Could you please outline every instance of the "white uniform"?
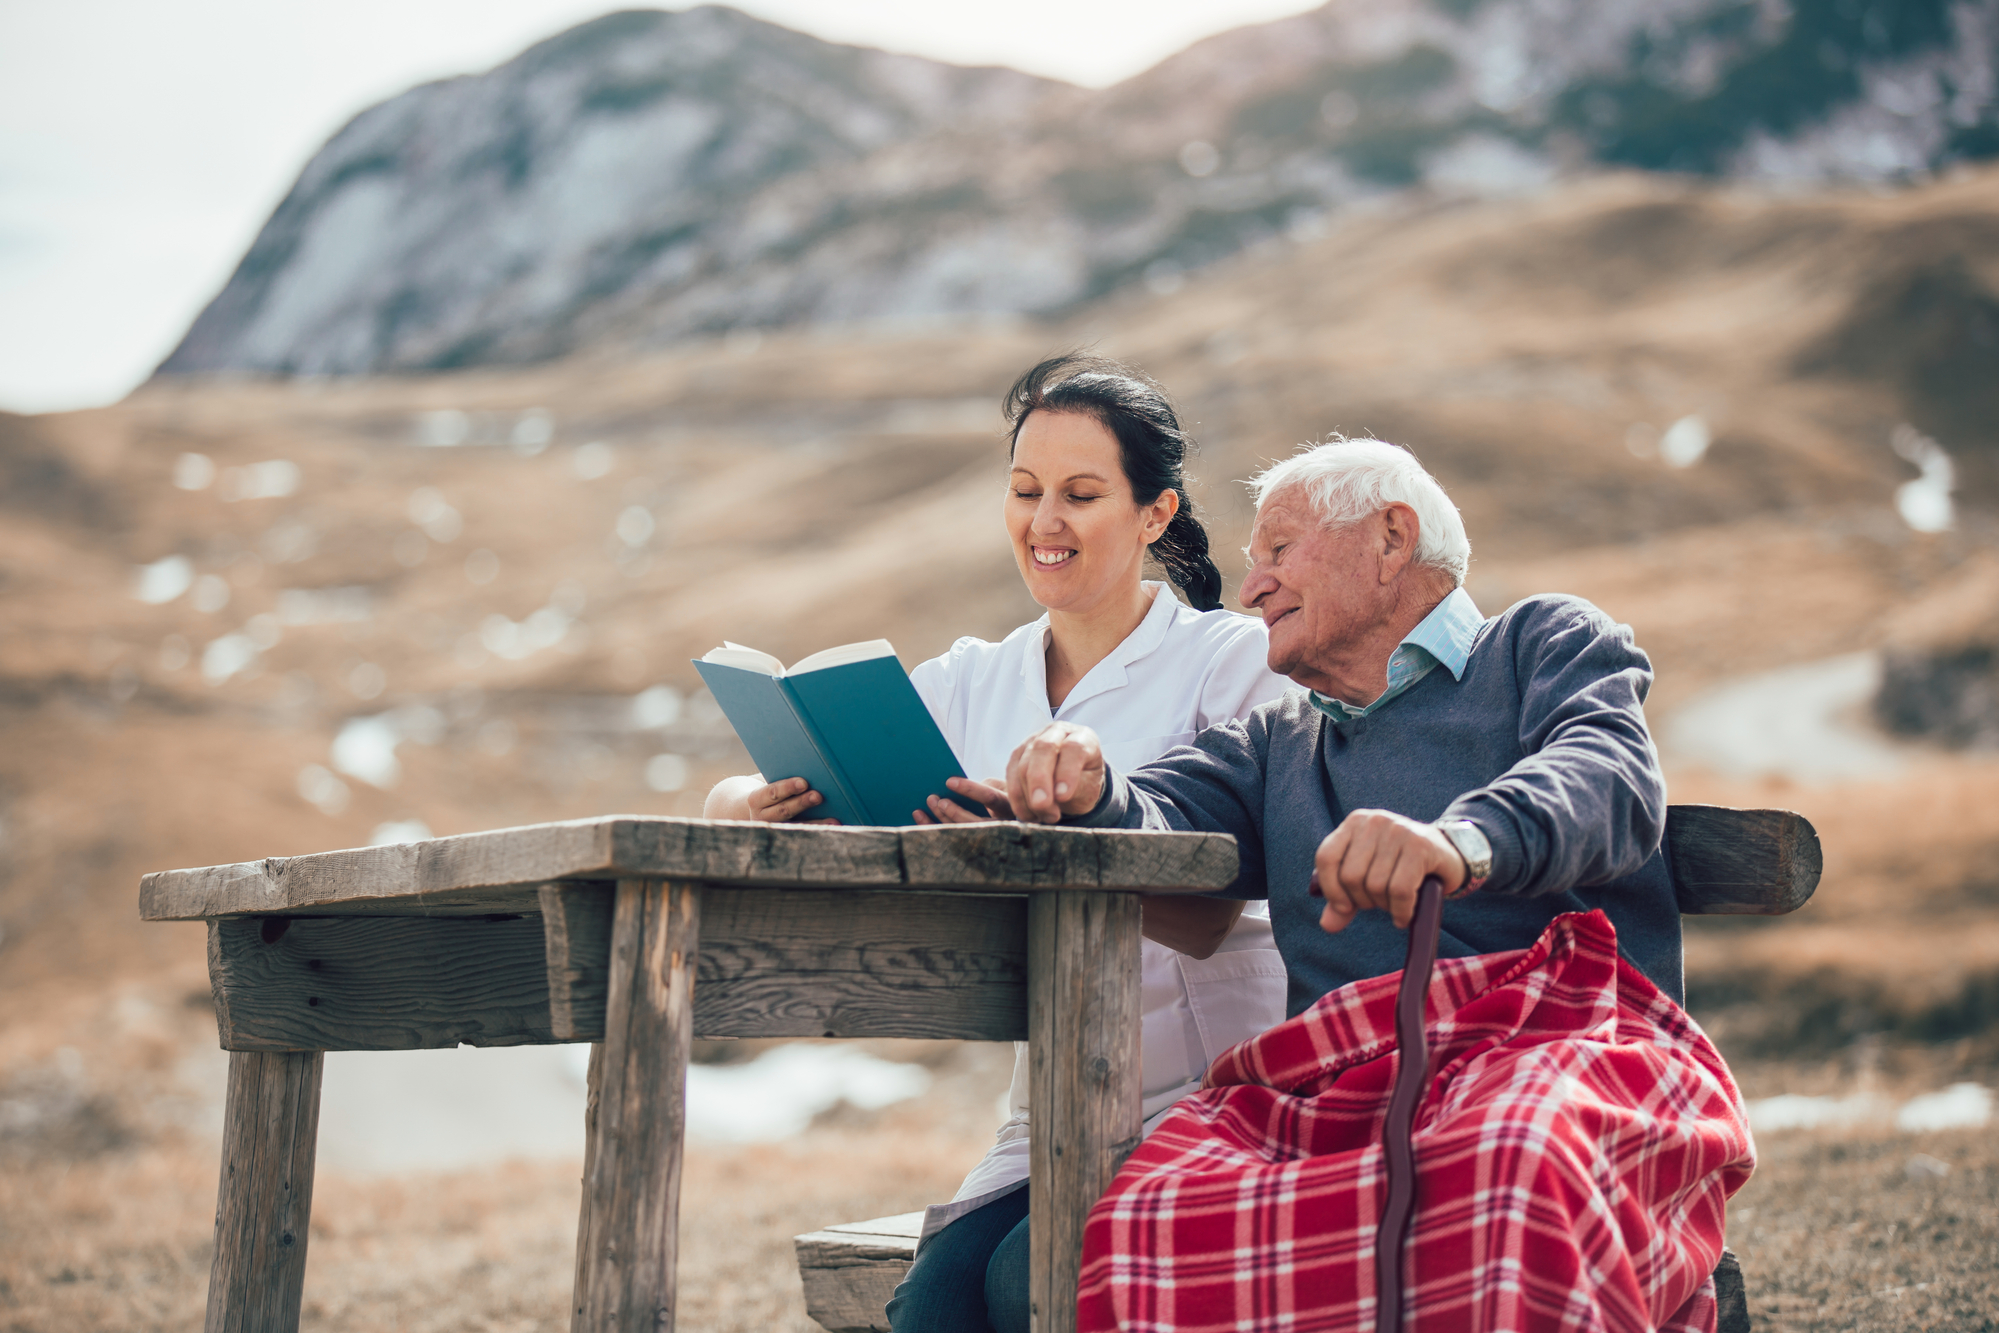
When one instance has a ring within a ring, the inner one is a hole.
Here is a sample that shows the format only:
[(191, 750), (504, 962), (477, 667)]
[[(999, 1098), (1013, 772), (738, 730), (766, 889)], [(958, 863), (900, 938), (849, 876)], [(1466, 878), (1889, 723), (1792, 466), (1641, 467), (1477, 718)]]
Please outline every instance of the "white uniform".
[[(1047, 615), (993, 644), (967, 636), (911, 673), (912, 682), (970, 776), (981, 781), (1002, 776), (1016, 745), (1053, 719), (1087, 725), (1099, 735), (1107, 762), (1126, 772), (1192, 739), (1204, 727), (1242, 717), (1291, 686), (1266, 668), (1267, 640), (1261, 621), (1224, 611), (1194, 612), (1161, 583), (1147, 582), (1153, 607), (1131, 635), (1075, 685), (1059, 709), (1050, 710), (1046, 681)], [(1142, 942), (1142, 1088), (1147, 1132), (1173, 1102), (1197, 1089), (1208, 1064), (1225, 1049), (1274, 1025), (1284, 1017), (1285, 971), (1262, 903), (1252, 903), (1214, 956), (1200, 961), (1148, 940)], [(1008, 1119), (995, 1146), (968, 1176), (951, 1203), (928, 1209), (922, 1238), (1019, 1186), (1028, 1178), (1028, 1066), (1025, 1043), (1017, 1043)]]

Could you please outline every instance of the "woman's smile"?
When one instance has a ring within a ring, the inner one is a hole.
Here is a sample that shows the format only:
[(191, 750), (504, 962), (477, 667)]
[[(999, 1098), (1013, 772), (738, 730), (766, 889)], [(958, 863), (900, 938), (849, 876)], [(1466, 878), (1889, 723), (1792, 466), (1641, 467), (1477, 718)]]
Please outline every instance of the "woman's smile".
[(1067, 564), (1077, 553), (1073, 548), (1060, 548), (1035, 545), (1031, 548), (1036, 565), (1045, 568), (1051, 568)]

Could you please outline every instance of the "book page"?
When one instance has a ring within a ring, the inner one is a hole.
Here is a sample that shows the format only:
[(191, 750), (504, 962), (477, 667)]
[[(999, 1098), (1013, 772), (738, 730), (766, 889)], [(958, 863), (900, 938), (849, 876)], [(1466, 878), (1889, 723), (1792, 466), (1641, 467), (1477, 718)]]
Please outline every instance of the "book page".
[(781, 662), (771, 655), (725, 640), (724, 645), (705, 653), (701, 661), (759, 672), (773, 677), (785, 675), (785, 671)]
[(784, 674), (794, 676), (805, 673), (885, 657), (894, 658), (895, 654), (892, 644), (883, 638), (869, 641), (841, 646), (820, 651), (796, 662)]

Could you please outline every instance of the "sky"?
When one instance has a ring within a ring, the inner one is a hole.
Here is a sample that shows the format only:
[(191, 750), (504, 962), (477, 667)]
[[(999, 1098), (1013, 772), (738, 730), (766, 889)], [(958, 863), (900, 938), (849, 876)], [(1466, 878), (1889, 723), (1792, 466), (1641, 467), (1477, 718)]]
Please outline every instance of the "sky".
[[(543, 37), (622, 6), (578, 0), (63, 0), (0, 0), (0, 410), (40, 413), (112, 402), (149, 375), (224, 281), (311, 154), (359, 110), (423, 81), (492, 68)], [(1002, 64), (1095, 87), (1114, 84), (1208, 34), (1313, 8), (1310, 0), (990, 0), (737, 0), (740, 10), (827, 38), (970, 64)]]

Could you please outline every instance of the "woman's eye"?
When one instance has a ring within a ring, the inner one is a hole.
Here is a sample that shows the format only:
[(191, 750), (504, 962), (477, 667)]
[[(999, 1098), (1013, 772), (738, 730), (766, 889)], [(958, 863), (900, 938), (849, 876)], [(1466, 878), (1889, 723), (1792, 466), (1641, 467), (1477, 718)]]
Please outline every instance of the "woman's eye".
[(1022, 491), (1017, 489), (1014, 492), (1015, 497), (1022, 500), (1032, 501), (1041, 498), (1039, 493)]
[(1096, 495), (1090, 495), (1072, 494), (1068, 497), (1072, 502), (1079, 503), (1087, 503), (1103, 497)]

